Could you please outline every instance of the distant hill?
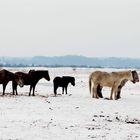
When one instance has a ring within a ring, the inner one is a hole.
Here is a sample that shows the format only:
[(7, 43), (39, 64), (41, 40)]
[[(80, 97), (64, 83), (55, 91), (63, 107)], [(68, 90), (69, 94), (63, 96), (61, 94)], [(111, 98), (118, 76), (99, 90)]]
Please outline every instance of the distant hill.
[(13, 67), (17, 66), (15, 67), (35, 66), (40, 66), (57, 67), (97, 67), (114, 68), (140, 68), (140, 59), (124, 58), (116, 58), (112, 57), (108, 58), (96, 58), (81, 56), (71, 55), (68, 55), (64, 56), (48, 57), (42, 56), (28, 57), (22, 58), (24, 57), (0, 57), (0, 65), (2, 66)]

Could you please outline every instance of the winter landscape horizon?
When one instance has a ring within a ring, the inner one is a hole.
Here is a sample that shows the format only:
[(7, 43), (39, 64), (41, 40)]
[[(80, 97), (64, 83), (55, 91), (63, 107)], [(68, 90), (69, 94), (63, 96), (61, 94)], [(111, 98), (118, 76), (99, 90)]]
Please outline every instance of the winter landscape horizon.
[(140, 58), (119, 57), (90, 57), (79, 55), (66, 55), (62, 56), (42, 56), (24, 57), (20, 57), (6, 56), (0, 57), (0, 66), (3, 67), (38, 67), (42, 66), (51, 67), (82, 67), (101, 68), (140, 68)]

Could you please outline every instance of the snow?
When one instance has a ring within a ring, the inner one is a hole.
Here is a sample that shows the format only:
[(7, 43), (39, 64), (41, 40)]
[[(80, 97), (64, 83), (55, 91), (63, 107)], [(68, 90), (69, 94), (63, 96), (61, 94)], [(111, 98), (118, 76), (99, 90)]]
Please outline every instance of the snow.
[[(129, 81), (122, 90), (121, 99), (117, 100), (93, 99), (89, 93), (88, 82), (88, 78), (91, 72), (98, 69), (79, 68), (43, 68), (5, 68), (13, 72), (18, 71), (27, 71), (31, 69), (48, 69), (51, 77), (51, 81), (47, 81), (43, 79), (38, 82), (36, 89), (35, 97), (31, 96), (31, 97), (28, 96), (29, 86), (25, 86), (22, 88), (18, 87), (19, 96), (13, 96), (11, 92), (12, 92), (12, 86), (10, 81), (7, 86), (6, 91), (6, 95), (2, 97), (2, 87), (0, 87), (1, 94), (0, 97), (0, 139), (5, 140), (32, 140), (30, 139), (39, 140), (86, 140), (90, 139), (101, 140), (121, 140), (119, 139), (128, 140), (139, 140), (140, 138), (140, 97), (139, 90), (140, 92), (140, 87), (139, 83), (134, 84)], [(64, 75), (74, 76), (76, 79), (76, 86), (69, 85), (68, 90), (68, 95), (61, 95), (61, 88), (58, 89), (58, 93), (57, 97), (54, 97), (53, 90), (53, 78), (56, 76), (61, 76)], [(103, 88), (103, 97), (110, 97), (110, 88)], [(105, 71), (118, 71), (122, 69), (99, 69)]]

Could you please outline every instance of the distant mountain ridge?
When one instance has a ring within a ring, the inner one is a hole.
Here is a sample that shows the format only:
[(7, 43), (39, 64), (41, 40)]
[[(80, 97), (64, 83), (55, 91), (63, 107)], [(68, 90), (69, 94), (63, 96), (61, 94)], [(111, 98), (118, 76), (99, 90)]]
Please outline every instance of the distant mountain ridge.
[(14, 67), (35, 66), (40, 66), (57, 67), (97, 67), (114, 68), (140, 68), (140, 59), (126, 58), (117, 58), (113, 57), (103, 58), (89, 57), (73, 55), (68, 55), (64, 56), (58, 56), (50, 57), (44, 56), (26, 57), (0, 57), (0, 64), (1, 66)]

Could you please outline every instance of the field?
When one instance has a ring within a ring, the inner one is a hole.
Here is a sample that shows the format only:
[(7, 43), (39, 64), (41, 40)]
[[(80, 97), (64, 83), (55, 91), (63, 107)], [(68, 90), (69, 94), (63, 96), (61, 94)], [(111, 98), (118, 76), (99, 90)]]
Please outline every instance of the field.
[[(31, 96), (31, 97), (28, 96), (29, 86), (25, 86), (22, 88), (18, 87), (19, 96), (12, 96), (12, 87), (10, 81), (6, 89), (6, 95), (2, 97), (2, 86), (0, 86), (0, 93), (1, 91), (0, 100), (0, 140), (32, 140), (30, 139), (39, 140), (86, 140), (90, 139), (101, 140), (139, 140), (140, 138), (140, 96), (140, 83), (135, 84), (128, 82), (122, 90), (121, 99), (117, 100), (94, 99), (89, 95), (88, 80), (89, 74), (93, 71), (98, 69), (78, 68), (33, 68), (36, 69), (48, 69), (50, 75), (51, 81), (47, 81), (43, 79), (38, 82), (35, 93), (36, 95), (35, 97)], [(57, 97), (54, 97), (53, 90), (53, 78), (56, 76), (61, 76), (64, 75), (74, 76), (76, 80), (76, 86), (69, 85), (68, 90), (68, 95), (61, 95), (61, 88), (58, 89), (58, 93)], [(5, 68), (13, 72), (18, 71), (23, 71), (28, 72), (31, 68)], [(110, 97), (110, 88), (103, 88), (103, 97)], [(122, 69), (99, 69), (106, 71), (119, 71)]]

